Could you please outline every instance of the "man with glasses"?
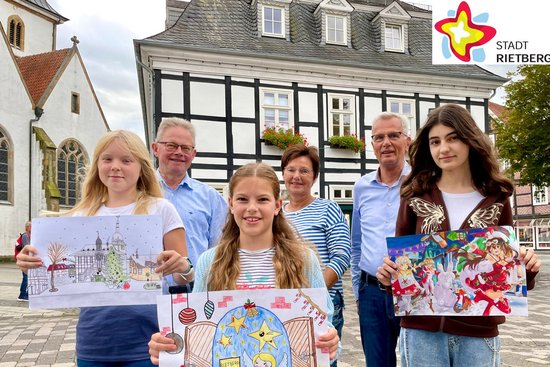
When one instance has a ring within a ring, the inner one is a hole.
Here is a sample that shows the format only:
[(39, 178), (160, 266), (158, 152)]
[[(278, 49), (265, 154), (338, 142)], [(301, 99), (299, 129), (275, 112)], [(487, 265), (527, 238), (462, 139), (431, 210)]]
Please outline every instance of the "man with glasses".
[(378, 267), (382, 265), (383, 259), (387, 254), (386, 237), (394, 236), (398, 209), (400, 202), (400, 191), (401, 183), (410, 171), (410, 166), (406, 163), (405, 158), (411, 139), (407, 134), (407, 121), (402, 115), (385, 112), (375, 118), (372, 125), (372, 145), (379, 164), (378, 169), (360, 178), (354, 186), (354, 204), (352, 220), (352, 244), (351, 265), (353, 290), (357, 301), (362, 343), (368, 366), (396, 366), (396, 356), (395, 352), (399, 331), (399, 319), (395, 317), (392, 297), (378, 281), (376, 275)]
[(185, 227), (188, 256), (192, 264), (196, 264), (200, 255), (209, 248), (216, 245), (225, 221), (227, 213), (227, 204), (221, 195), (213, 188), (190, 177), (187, 172), (196, 154), (195, 143), (195, 128), (189, 121), (178, 118), (164, 118), (159, 126), (156, 139), (152, 146), (154, 154), (158, 159), (158, 171), (159, 179), (164, 190), (165, 198), (173, 203), (182, 219)]

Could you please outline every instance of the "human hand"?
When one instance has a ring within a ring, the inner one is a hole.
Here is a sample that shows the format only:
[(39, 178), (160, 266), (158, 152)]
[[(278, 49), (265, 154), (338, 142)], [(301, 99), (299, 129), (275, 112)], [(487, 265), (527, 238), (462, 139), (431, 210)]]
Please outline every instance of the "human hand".
[(157, 267), (155, 270), (155, 272), (164, 274), (165, 275), (176, 273), (186, 273), (189, 269), (189, 263), (186, 258), (174, 250), (166, 250), (161, 252), (157, 258)]
[(36, 256), (38, 254), (38, 250), (34, 246), (30, 245), (25, 245), (16, 258), (16, 264), (20, 269), (22, 271), (26, 273), (30, 268), (36, 268), (44, 264), (43, 263), (42, 260)]
[(159, 331), (158, 333), (153, 334), (148, 344), (150, 357), (152, 363), (159, 366), (159, 355), (161, 351), (166, 351), (171, 352), (176, 351), (177, 347), (176, 342), (172, 339), (162, 335)]
[(392, 276), (397, 279), (397, 264), (390, 260), (389, 256), (386, 256), (383, 261), (383, 265), (379, 267), (377, 272), (376, 276), (380, 283), (386, 286), (390, 286)]
[(535, 272), (539, 271), (541, 266), (541, 262), (537, 255), (534, 251), (533, 249), (528, 249), (524, 246), (520, 246), (519, 256), (520, 260), (525, 264), (525, 267), (527, 271)]
[(335, 359), (338, 348), (339, 338), (337, 332), (335, 328), (330, 328), (327, 332), (319, 336), (319, 337), (315, 344), (316, 348), (320, 348), (323, 353), (328, 353), (331, 360)]

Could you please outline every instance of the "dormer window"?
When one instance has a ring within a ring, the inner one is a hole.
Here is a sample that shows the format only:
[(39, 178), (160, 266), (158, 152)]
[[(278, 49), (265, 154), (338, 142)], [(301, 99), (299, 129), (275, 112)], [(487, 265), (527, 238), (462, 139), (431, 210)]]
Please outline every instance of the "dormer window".
[(284, 38), (285, 36), (285, 9), (280, 7), (276, 7), (264, 5), (262, 8), (262, 35), (265, 36), (279, 37)]
[(336, 44), (347, 44), (347, 29), (346, 18), (342, 16), (330, 15), (326, 15), (326, 42)]
[(391, 51), (404, 52), (403, 43), (403, 28), (401, 25), (387, 24), (385, 26), (385, 51)]

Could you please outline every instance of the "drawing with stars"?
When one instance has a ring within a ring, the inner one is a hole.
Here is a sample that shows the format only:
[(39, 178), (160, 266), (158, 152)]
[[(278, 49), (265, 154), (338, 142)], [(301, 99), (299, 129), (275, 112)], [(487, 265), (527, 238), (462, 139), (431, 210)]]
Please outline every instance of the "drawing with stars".
[(32, 243), (43, 256), (43, 266), (29, 270), (29, 282), (30, 308), (86, 307), (95, 306), (138, 304), (155, 304), (155, 297), (162, 292), (162, 275), (155, 272), (157, 256), (162, 250), (161, 216), (127, 215), (122, 216), (60, 217), (38, 218), (33, 220), (33, 232)]
[[(162, 352), (160, 356), (160, 366), (179, 366), (252, 367), (283, 367), (300, 366), (329, 367), (329, 355), (315, 348), (315, 338), (326, 331), (328, 327), (327, 313), (320, 305), (326, 304), (328, 297), (326, 289), (277, 289), (246, 291), (222, 291), (203, 293), (193, 293), (182, 296), (158, 296), (157, 311), (161, 333), (178, 341), (183, 340), (183, 346), (174, 353)], [(177, 322), (179, 313), (184, 309), (189, 299), (197, 306), (196, 320), (191, 323)], [(212, 301), (216, 307), (211, 315), (205, 315), (201, 305)]]

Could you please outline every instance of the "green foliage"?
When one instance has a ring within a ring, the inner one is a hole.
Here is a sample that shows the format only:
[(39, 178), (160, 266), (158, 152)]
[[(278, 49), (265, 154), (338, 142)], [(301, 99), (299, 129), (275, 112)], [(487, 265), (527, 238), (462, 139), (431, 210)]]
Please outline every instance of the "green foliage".
[(268, 128), (263, 131), (263, 138), (265, 142), (278, 147), (283, 150), (292, 145), (299, 144), (303, 144), (308, 145), (307, 139), (301, 134), (297, 132), (292, 129), (284, 130), (281, 128), (277, 129), (273, 128)]
[(365, 143), (354, 134), (349, 135), (341, 136), (332, 136), (329, 138), (329, 142), (332, 147), (338, 148), (349, 149), (354, 151), (359, 152), (365, 149)]
[(127, 277), (123, 270), (122, 265), (121, 266), (122, 261), (119, 255), (115, 251), (113, 247), (111, 247), (106, 257), (106, 272), (105, 281), (108, 286), (115, 288), (120, 288), (127, 279)]
[(515, 173), (520, 173), (520, 184), (534, 184), (538, 186), (550, 186), (550, 65), (527, 65), (519, 67), (516, 73), (509, 75), (521, 77), (521, 80), (514, 81), (505, 87), (507, 94), (506, 106), (508, 110), (504, 117), (504, 121), (499, 123), (494, 127), (497, 134), (496, 143), (500, 157), (508, 163), (508, 171), (511, 177)]

